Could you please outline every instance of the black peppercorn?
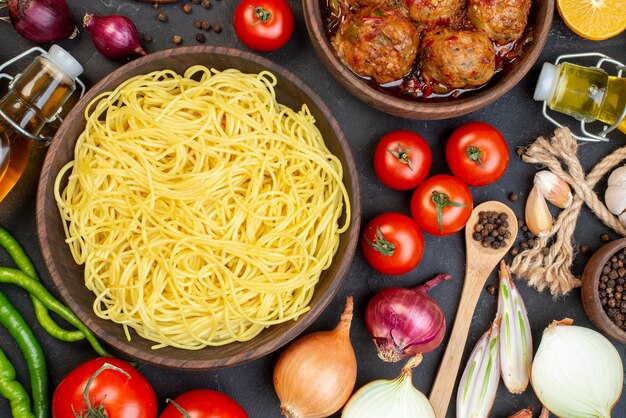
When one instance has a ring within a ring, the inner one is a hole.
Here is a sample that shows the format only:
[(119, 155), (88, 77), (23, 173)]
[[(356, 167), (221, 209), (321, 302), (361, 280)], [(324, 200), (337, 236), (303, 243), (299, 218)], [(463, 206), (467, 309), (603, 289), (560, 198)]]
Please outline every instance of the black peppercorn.
[(198, 29), (202, 29), (202, 22), (201, 20), (197, 20), (194, 22), (194, 26)]
[(154, 9), (158, 9), (159, 7), (159, 3), (155, 3), (157, 2), (153, 3), (152, 4), (152, 8)]
[(190, 4), (189, 3), (185, 3), (182, 7), (182, 11), (187, 14), (193, 13), (192, 12), (192, 8)]
[(581, 245), (579, 248), (579, 252), (584, 255), (588, 255), (590, 252), (590, 248), (586, 245)]
[(217, 24), (218, 25), (213, 25), (212, 30), (213, 28), (213, 32), (218, 33), (219, 33), (223, 30), (222, 29), (221, 25)]
[(516, 247), (512, 247), (509, 252), (511, 256), (515, 257), (516, 256), (520, 253), (519, 252), (517, 248)]
[(205, 43), (206, 39), (204, 34), (200, 33), (197, 33), (195, 36), (196, 41), (200, 43)]
[(146, 33), (145, 35), (144, 33), (142, 37), (143, 41), (147, 42), (151, 42), (153, 40), (152, 36)]
[(600, 237), (603, 242), (607, 242), (610, 241), (610, 236), (607, 234), (605, 233), (600, 236), (602, 237)]
[(510, 201), (514, 202), (518, 200), (519, 196), (517, 193), (510, 193), (508, 197)]
[(201, 6), (206, 9), (210, 9), (211, 8), (211, 4), (210, 0), (202, 0), (201, 2)]
[(491, 295), (495, 295), (496, 291), (496, 289), (494, 285), (491, 284), (486, 287), (487, 292)]
[(179, 45), (183, 42), (183, 38), (179, 35), (173, 35), (171, 39), (171, 42), (175, 45)]
[(166, 13), (162, 12), (160, 12), (156, 15), (156, 19), (160, 22), (164, 23), (168, 21), (168, 17)]

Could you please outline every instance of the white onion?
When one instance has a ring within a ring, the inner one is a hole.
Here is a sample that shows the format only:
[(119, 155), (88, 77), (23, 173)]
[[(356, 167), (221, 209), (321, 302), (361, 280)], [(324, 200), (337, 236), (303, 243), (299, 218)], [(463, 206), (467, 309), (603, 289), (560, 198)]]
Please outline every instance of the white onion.
[(388, 380), (383, 379), (370, 382), (357, 391), (348, 402), (342, 413), (342, 418), (436, 418), (433, 409), (426, 396), (419, 391), (413, 386), (411, 368), (417, 365), (421, 360), (421, 354), (410, 360), (396, 379)]
[(543, 336), (532, 365), (531, 376), (531, 384), (540, 401), (553, 413), (561, 417), (587, 417), (608, 418), (615, 403), (619, 400), (623, 385), (624, 373), (620, 355), (614, 346), (602, 335), (591, 329), (571, 325), (572, 321), (567, 319), (559, 322), (554, 322), (544, 331)]

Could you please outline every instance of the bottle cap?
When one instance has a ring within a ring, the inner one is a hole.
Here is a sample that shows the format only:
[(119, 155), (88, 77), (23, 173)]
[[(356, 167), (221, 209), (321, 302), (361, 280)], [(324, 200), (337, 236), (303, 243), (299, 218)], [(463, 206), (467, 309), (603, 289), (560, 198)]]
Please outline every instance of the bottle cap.
[(81, 64), (70, 54), (66, 50), (61, 47), (57, 45), (52, 45), (46, 55), (49, 59), (58, 65), (62, 69), (71, 77), (75, 79), (83, 73), (83, 68)]
[(537, 101), (545, 101), (549, 99), (552, 95), (556, 85), (558, 74), (558, 68), (553, 64), (547, 62), (544, 63), (535, 89), (533, 98)]

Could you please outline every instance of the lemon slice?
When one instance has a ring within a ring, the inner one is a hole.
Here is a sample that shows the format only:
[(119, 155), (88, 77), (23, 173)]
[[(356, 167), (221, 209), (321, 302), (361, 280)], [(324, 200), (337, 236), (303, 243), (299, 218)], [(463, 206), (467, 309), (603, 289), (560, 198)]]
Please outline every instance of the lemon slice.
[(560, 15), (568, 27), (579, 36), (592, 40), (603, 40), (615, 36), (626, 29), (626, 0), (557, 0), (557, 7)]

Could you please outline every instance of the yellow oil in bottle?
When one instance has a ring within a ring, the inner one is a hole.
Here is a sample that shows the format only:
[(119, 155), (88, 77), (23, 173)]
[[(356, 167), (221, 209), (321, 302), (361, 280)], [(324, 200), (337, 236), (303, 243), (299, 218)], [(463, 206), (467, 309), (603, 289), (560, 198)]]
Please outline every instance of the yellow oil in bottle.
[(9, 91), (0, 101), (0, 201), (6, 196), (18, 181), (27, 167), (34, 141), (25, 135), (21, 130), (36, 137), (45, 125), (52, 120), (75, 89), (74, 79), (62, 70), (50, 59), (45, 56), (39, 56), (13, 82)]
[[(564, 63), (559, 65), (557, 80), (554, 92), (548, 102), (548, 106), (553, 110), (590, 122), (596, 120), (612, 125), (619, 119), (626, 106), (626, 78), (610, 76), (602, 69), (585, 67), (569, 63)], [(616, 128), (626, 134), (626, 118)]]

